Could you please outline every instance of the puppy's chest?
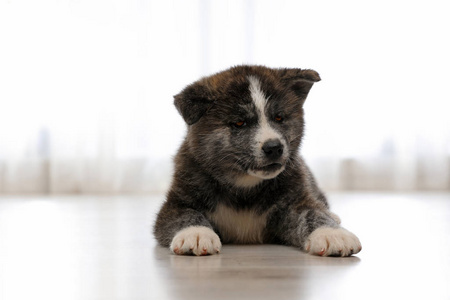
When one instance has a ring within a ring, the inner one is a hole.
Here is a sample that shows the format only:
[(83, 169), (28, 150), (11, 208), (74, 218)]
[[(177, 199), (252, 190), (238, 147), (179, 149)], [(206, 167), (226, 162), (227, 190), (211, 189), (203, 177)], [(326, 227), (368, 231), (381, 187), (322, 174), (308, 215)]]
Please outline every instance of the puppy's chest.
[(254, 210), (249, 209), (247, 210), (237, 210), (222, 204), (218, 204), (214, 212), (207, 214), (208, 219), (212, 222), (219, 231), (222, 238), (222, 242), (227, 243), (263, 243), (264, 231), (266, 227), (268, 211), (263, 213), (258, 213)]

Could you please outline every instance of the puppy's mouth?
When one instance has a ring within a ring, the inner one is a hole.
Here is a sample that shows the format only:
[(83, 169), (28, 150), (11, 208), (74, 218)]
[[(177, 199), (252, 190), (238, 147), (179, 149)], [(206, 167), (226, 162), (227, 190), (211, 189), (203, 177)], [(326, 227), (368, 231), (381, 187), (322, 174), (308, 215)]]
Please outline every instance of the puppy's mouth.
[(271, 164), (270, 164), (260, 167), (253, 168), (253, 171), (258, 171), (267, 173), (271, 173), (279, 170), (284, 166), (280, 163), (273, 163)]
[(284, 171), (285, 165), (284, 165), (280, 163), (273, 163), (258, 167), (254, 167), (250, 169), (249, 169), (247, 173), (252, 176), (263, 179), (271, 179), (277, 176), (282, 172)]

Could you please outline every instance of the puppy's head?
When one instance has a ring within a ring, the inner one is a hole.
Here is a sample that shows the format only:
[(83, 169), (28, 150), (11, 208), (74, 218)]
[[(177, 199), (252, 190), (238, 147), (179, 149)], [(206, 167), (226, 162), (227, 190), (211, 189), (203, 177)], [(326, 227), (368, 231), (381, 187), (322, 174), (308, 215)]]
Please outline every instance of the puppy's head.
[(312, 70), (290, 69), (272, 69), (260, 66), (239, 66), (201, 79), (188, 86), (179, 94), (175, 96), (175, 105), (188, 125), (188, 135), (187, 139), (190, 153), (203, 168), (218, 180), (227, 182), (240, 187), (251, 187), (266, 179), (274, 178), (284, 171), (291, 157), (296, 155), (303, 135), (303, 104), (314, 82), (321, 80), (318, 73)]

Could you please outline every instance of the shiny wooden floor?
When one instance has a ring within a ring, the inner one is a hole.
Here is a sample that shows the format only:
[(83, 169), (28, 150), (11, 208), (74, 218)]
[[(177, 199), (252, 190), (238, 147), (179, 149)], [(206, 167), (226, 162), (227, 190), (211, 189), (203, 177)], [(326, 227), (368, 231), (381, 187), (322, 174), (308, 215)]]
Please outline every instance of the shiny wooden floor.
[(170, 254), (168, 250), (157, 246), (149, 230), (164, 196), (62, 196), (40, 197), (0, 196), (0, 299), (129, 299), (317, 299), (450, 299), (450, 194), (440, 193), (404, 194), (344, 193), (329, 195), (333, 210), (341, 216), (344, 226), (358, 235), (363, 245), (362, 253), (350, 258), (326, 258), (309, 256), (294, 248), (274, 245), (225, 245), (220, 255), (204, 257), (181, 257)]

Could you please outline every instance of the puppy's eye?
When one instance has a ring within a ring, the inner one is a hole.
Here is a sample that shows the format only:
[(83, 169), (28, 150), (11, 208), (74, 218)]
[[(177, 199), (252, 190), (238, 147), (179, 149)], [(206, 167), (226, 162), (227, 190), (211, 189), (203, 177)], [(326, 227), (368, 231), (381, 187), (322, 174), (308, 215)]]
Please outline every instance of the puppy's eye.
[(275, 121), (280, 123), (281, 122), (283, 121), (283, 117), (279, 115), (276, 115), (274, 119), (275, 119)]
[(238, 128), (244, 127), (246, 124), (246, 122), (244, 121), (239, 121), (235, 123), (234, 122), (234, 126)]

